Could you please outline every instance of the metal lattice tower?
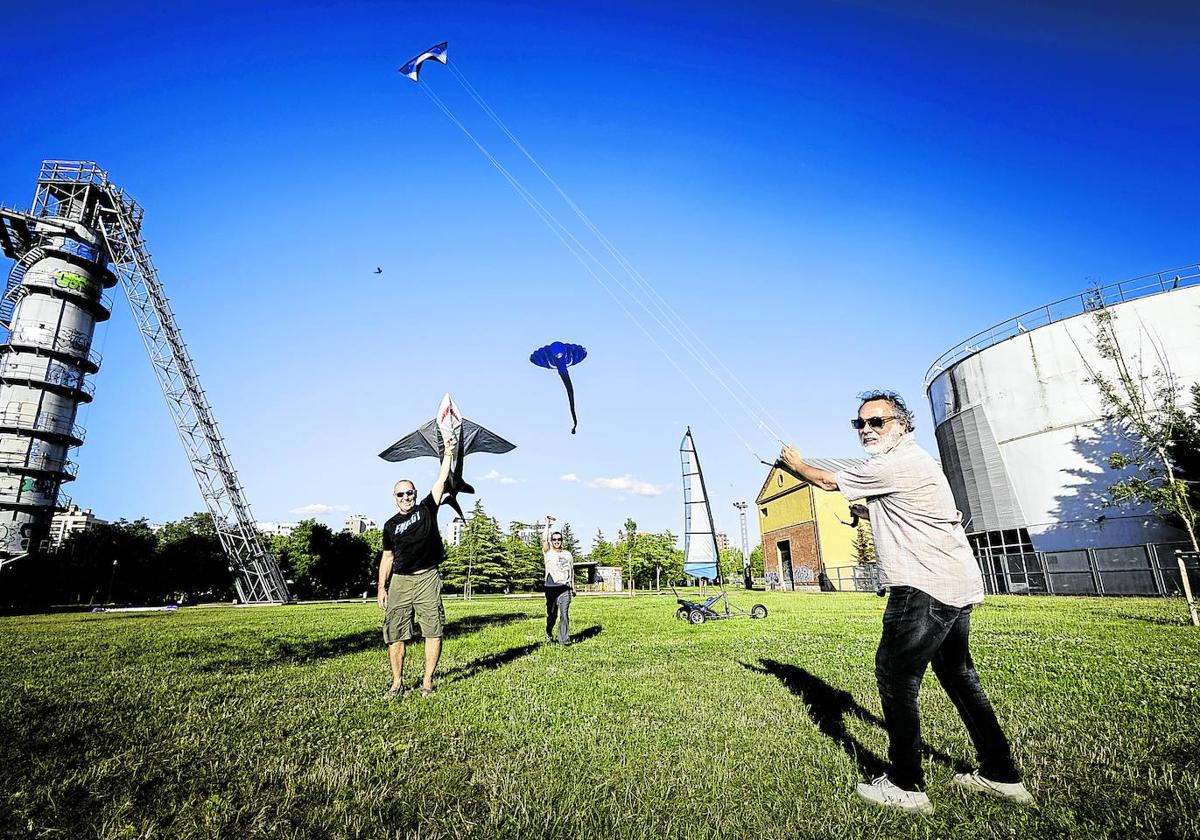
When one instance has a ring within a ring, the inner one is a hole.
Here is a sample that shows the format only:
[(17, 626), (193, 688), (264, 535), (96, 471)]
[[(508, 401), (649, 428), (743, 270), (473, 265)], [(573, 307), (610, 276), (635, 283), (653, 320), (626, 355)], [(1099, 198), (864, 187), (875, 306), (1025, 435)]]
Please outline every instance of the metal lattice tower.
[[(121, 282), (198, 484), (231, 567), (240, 601), (247, 603), (283, 602), (289, 599), (286, 583), (274, 557), (265, 550), (219, 430), (141, 235), (142, 208), (108, 180), (107, 173), (91, 162), (50, 160), (42, 163), (33, 210), (29, 216), (0, 209), (0, 241), (7, 255), (17, 260), (0, 308), (0, 323), (4, 323), (9, 298), (14, 299), (17, 313), (11, 319), (13, 338), (26, 321), (21, 316), (32, 293), (41, 292), (28, 275), (47, 258), (28, 256), (49, 247), (56, 259), (64, 259), (57, 239), (65, 236), (93, 251), (75, 259), (91, 258), (96, 288)], [(86, 339), (56, 354), (80, 374), (73, 394), (77, 404), (92, 395), (83, 382), (83, 373), (94, 373), (100, 363), (90, 352), (92, 322), (87, 324)], [(35, 519), (44, 519), (47, 528), (55, 506), (58, 484), (50, 495), (48, 485)], [(71, 437), (63, 430), (73, 428), (74, 405), (67, 424), (62, 416), (52, 432), (75, 447), (82, 442), (82, 433)], [(91, 311), (109, 315), (99, 291), (89, 285)], [(0, 383), (9, 382), (8, 364), (22, 354), (10, 352), (0, 370)], [(0, 521), (11, 507), (0, 482)], [(7, 432), (0, 416), (0, 470)], [(4, 411), (3, 390), (8, 384), (0, 384), (0, 414)], [(22, 348), (10, 337), (9, 347)], [(23, 297), (17, 290), (30, 287)]]

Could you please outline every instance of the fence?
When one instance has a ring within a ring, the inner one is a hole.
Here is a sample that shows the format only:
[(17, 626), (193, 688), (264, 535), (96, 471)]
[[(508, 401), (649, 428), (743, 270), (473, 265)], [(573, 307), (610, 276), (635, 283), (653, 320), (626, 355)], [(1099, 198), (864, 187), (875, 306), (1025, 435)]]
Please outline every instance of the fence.
[[(989, 555), (979, 559), (986, 592), (992, 594), (1174, 596), (1183, 595), (1179, 563), (1183, 561), (1193, 592), (1200, 592), (1200, 553), (1192, 552), (1188, 543), (1162, 543), (1121, 547)], [(871, 563), (853, 567), (831, 568), (825, 572), (837, 591), (876, 592), (879, 587), (878, 565)], [(767, 589), (784, 589), (778, 580), (769, 575), (764, 582)], [(796, 587), (815, 592), (818, 586)]]
[(1183, 594), (1178, 558), (1182, 557), (1193, 591), (1200, 587), (1200, 561), (1187, 543), (1167, 543), (1108, 548), (1092, 548), (1055, 552), (1040, 552), (988, 556), (981, 560), (986, 591), (991, 594), (1143, 595), (1169, 596)]

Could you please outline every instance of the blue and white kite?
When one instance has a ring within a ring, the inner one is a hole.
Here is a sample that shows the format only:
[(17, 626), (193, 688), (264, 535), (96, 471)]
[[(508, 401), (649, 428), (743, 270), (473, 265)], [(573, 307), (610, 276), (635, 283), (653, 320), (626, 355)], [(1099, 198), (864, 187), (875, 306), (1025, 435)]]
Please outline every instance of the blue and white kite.
[(587, 349), (579, 345), (556, 341), (548, 345), (540, 348), (530, 355), (530, 361), (534, 364), (547, 369), (556, 369), (562, 379), (567, 391), (573, 424), (571, 433), (575, 435), (577, 424), (573, 386), (569, 375), (567, 371), (567, 367), (583, 361), (587, 354)]
[(405, 64), (399, 71), (414, 82), (419, 81), (419, 75), (421, 67), (426, 61), (432, 59), (446, 65), (448, 61), (447, 52), (448, 42), (443, 42), (428, 49)]

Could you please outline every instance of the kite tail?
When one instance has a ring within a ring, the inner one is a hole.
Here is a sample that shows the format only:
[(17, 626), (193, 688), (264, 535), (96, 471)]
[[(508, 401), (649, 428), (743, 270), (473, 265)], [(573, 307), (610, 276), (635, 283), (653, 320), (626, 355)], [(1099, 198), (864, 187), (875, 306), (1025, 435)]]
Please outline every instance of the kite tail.
[(572, 435), (576, 433), (577, 422), (573, 386), (565, 365), (560, 365), (558, 369), (559, 374), (563, 381), (567, 392), (573, 424), (571, 431)]

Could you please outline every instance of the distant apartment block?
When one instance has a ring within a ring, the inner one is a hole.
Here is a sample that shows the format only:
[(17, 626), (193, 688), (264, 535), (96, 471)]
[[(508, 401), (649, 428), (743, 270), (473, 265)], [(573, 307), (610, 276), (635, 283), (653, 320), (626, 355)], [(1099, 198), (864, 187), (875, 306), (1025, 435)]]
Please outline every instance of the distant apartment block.
[(72, 503), (66, 510), (55, 513), (51, 521), (49, 536), (50, 545), (51, 549), (60, 547), (66, 538), (73, 534), (81, 533), (96, 524), (106, 524), (93, 515), (90, 509), (84, 510), (77, 505)]
[(289, 523), (259, 522), (256, 527), (262, 535), (270, 537), (279, 536), (287, 537), (291, 535), (300, 523)]
[(466, 526), (465, 520), (456, 517), (446, 526), (445, 539), (450, 546), (458, 546), (461, 542)]
[(347, 518), (344, 524), (343, 531), (356, 535), (364, 533), (369, 530), (378, 528), (376, 521), (364, 515), (356, 514)]
[(730, 540), (727, 534), (723, 532), (718, 532), (715, 536), (719, 551), (720, 550), (724, 550), (730, 547)]

